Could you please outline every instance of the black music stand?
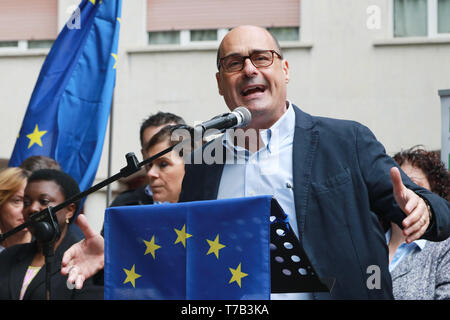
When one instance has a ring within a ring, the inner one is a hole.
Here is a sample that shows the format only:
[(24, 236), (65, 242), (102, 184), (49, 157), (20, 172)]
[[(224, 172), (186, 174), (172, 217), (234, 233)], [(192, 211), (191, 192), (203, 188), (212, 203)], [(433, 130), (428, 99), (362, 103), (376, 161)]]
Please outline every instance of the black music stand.
[(271, 270), (271, 292), (276, 293), (322, 292), (329, 292), (332, 290), (335, 280), (330, 278), (319, 278), (298, 239), (287, 220), (287, 216), (282, 209), (275, 198), (272, 198), (271, 207), (270, 248)]

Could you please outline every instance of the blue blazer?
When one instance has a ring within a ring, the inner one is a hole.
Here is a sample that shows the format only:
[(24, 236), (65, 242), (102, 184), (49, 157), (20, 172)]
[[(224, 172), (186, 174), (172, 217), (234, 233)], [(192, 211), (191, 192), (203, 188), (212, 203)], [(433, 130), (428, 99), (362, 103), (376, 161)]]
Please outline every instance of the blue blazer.
[[(398, 167), (395, 161), (385, 153), (385, 149), (368, 128), (356, 122), (311, 116), (293, 105), (296, 119), (293, 147), (293, 173), (295, 206), (299, 232), (299, 240), (319, 277), (335, 278), (336, 282), (331, 292), (332, 299), (393, 299), (392, 283), (388, 267), (388, 250), (378, 218), (382, 216), (400, 225), (405, 216), (394, 199), (389, 171), (394, 166)], [(187, 164), (179, 201), (216, 200), (224, 164)], [(401, 171), (404, 184), (429, 202), (434, 213), (433, 220), (423, 238), (436, 241), (446, 239), (450, 234), (450, 210), (448, 202), (427, 190), (416, 185)], [(373, 281), (379, 269), (379, 286)], [(330, 298), (330, 295), (318, 294), (314, 298)]]

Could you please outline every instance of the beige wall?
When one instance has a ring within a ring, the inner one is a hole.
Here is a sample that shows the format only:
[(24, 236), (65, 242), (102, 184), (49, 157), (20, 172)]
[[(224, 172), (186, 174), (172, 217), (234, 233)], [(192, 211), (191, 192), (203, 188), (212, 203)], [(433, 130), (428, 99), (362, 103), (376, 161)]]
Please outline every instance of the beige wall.
[[(450, 88), (450, 38), (433, 41), (419, 39), (395, 40), (389, 39), (389, 0), (302, 0), (301, 20), (301, 43), (282, 43), (291, 69), (291, 80), (288, 86), (288, 97), (305, 111), (318, 115), (356, 120), (368, 126), (385, 146), (389, 154), (416, 144), (424, 144), (427, 148), (440, 149), (440, 105), (438, 90)], [(189, 123), (206, 120), (215, 115), (226, 111), (226, 106), (217, 91), (215, 77), (215, 45), (182, 48), (164, 47), (151, 48), (145, 45), (146, 39), (145, 0), (124, 1), (119, 53), (117, 83), (115, 93), (112, 173), (118, 172), (125, 164), (125, 153), (134, 152), (141, 161), (138, 136), (141, 121), (151, 113), (162, 109), (182, 115)], [(25, 56), (14, 53), (0, 53), (0, 98), (2, 102), (0, 122), (0, 159), (9, 157), (44, 56), (36, 56)], [(90, 197), (86, 203), (86, 214), (96, 229), (101, 228), (105, 206), (104, 191), (99, 191), (95, 197)], [(380, 28), (370, 29), (366, 26), (369, 16), (366, 11), (371, 4), (380, 8)], [(97, 182), (105, 178), (107, 174), (107, 140), (97, 177)]]

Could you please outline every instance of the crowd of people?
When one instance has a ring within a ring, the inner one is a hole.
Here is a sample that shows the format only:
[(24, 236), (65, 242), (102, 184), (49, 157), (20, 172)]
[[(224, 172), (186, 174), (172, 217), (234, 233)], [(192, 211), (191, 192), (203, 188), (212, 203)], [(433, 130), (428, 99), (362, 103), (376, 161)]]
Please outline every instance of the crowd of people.
[[(265, 29), (252, 26), (242, 26), (230, 30), (218, 48), (216, 77), (219, 91), (230, 110), (243, 105), (251, 111), (252, 119), (246, 130), (255, 130), (259, 138), (254, 145), (245, 140), (241, 143), (226, 134), (199, 147), (189, 156), (174, 149), (146, 166), (147, 178), (145, 185), (120, 193), (110, 206), (148, 205), (272, 194), (278, 199), (315, 269), (321, 276), (336, 278), (335, 284), (331, 293), (272, 295), (274, 299), (450, 299), (450, 246), (449, 173), (435, 152), (416, 147), (402, 151), (390, 158), (368, 128), (354, 122), (310, 116), (287, 99), (287, 85), (289, 81), (289, 66), (276, 39)], [(79, 203), (73, 203), (56, 213), (61, 234), (55, 245), (55, 262), (52, 266), (52, 299), (103, 299), (102, 270), (104, 266), (104, 238), (91, 228), (83, 214), (77, 215)], [(0, 171), (0, 232), (4, 234), (27, 221), (32, 214), (61, 203), (79, 192), (78, 184), (52, 159), (39, 156), (26, 159), (20, 168), (7, 168)], [(31, 225), (4, 240), (0, 245), (0, 299), (46, 299), (44, 242)], [(187, 124), (181, 117), (167, 112), (159, 112), (144, 120), (139, 130), (142, 157), (148, 158), (179, 142), (172, 137), (172, 131)], [(242, 164), (222, 163), (212, 166), (206, 163), (184, 162), (214, 143), (236, 157), (241, 156), (246, 160)], [(369, 265), (378, 265), (381, 270), (381, 287), (375, 290), (368, 288), (366, 270)], [(75, 219), (84, 236), (80, 240), (70, 227)], [(278, 169), (268, 174), (264, 166), (275, 164)]]

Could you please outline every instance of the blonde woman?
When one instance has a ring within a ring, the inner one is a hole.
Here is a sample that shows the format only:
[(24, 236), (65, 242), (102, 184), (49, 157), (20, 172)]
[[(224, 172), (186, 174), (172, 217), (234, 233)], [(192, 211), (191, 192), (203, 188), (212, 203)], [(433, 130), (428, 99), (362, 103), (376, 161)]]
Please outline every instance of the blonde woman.
[[(24, 192), (29, 174), (29, 172), (21, 168), (7, 168), (0, 171), (0, 231), (2, 234), (24, 223), (23, 213), (22, 215)], [(0, 243), (0, 251), (17, 244), (26, 243), (31, 241), (32, 236), (28, 229), (26, 228), (9, 237)]]

